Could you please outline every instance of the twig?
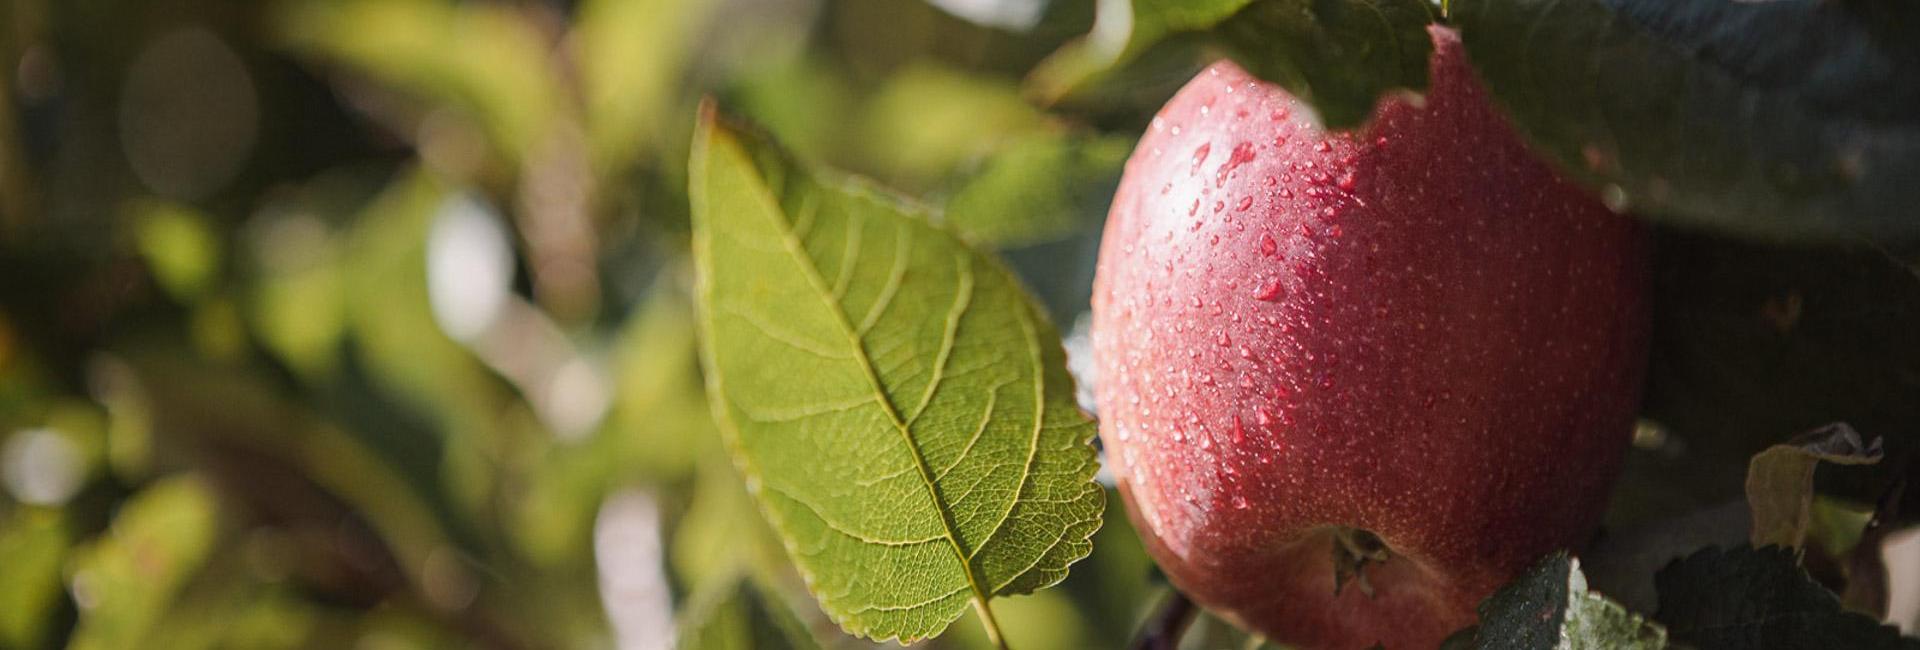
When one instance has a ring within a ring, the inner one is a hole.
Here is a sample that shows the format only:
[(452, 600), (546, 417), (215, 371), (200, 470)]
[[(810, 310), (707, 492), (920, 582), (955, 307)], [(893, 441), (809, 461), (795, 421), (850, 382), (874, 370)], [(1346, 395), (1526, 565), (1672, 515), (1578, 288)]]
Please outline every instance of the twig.
[(1194, 603), (1178, 590), (1170, 590), (1169, 594), (1139, 631), (1131, 646), (1132, 650), (1175, 650), (1179, 646), (1182, 636), (1196, 617), (1197, 609)]

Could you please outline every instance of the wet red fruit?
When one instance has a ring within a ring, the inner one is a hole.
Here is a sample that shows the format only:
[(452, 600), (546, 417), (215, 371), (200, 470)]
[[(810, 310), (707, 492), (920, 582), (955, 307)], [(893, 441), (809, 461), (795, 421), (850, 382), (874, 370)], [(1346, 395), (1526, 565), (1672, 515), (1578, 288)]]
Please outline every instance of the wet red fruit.
[[(1430, 648), (1473, 619), (1475, 604), (1536, 559), (1554, 549), (1580, 546), (1593, 531), (1631, 432), (1646, 351), (1646, 247), (1643, 231), (1537, 161), (1487, 99), (1452, 33), (1436, 29), (1432, 87), (1422, 108), (1401, 100), (1385, 102), (1365, 131), (1331, 136), (1312, 126), (1300, 102), (1225, 62), (1190, 82), (1161, 112), (1131, 158), (1110, 215), (1095, 284), (1094, 323), (1102, 439), (1135, 523), (1171, 580), (1202, 605), (1271, 639), (1310, 648)], [(1360, 571), (1336, 581), (1336, 565)]]

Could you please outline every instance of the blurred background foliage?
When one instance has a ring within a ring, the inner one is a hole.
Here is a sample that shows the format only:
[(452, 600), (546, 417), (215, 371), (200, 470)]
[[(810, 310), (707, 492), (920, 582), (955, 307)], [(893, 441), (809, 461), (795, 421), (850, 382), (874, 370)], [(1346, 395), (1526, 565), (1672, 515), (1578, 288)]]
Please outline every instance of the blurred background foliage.
[[(804, 157), (879, 180), (926, 202), (949, 228), (1007, 258), (1080, 347), (1101, 220), (1124, 158), (1154, 111), (1217, 50), (1178, 35), (1068, 94), (1049, 84), (1047, 58), (1093, 28), (1093, 0), (0, 0), (0, 523), (0, 648), (554, 648), (779, 647), (770, 640), (812, 638), (825, 648), (860, 648), (820, 614), (719, 446), (696, 358), (688, 285), (686, 155), (700, 97), (764, 126)], [(1911, 251), (1782, 247), (1662, 232), (1655, 348), (1644, 424), (1591, 565), (1595, 585), (1630, 602), (1672, 553), (1747, 538), (1740, 483), (1751, 455), (1810, 427), (1841, 419), (1886, 440), (1889, 461), (1870, 468), (1823, 468), (1808, 566), (1830, 584), (1844, 583), (1839, 559), (1863, 544), (1861, 529), (1889, 475), (1911, 466), (1920, 304)], [(1166, 592), (1118, 506), (1062, 587), (992, 604), (1014, 648), (1121, 647)], [(1186, 649), (1249, 645), (1224, 623), (1203, 617), (1183, 639)], [(926, 648), (986, 647), (979, 624), (963, 619)]]
[[(807, 631), (825, 647), (857, 647), (816, 610), (720, 449), (701, 387), (687, 290), (685, 164), (695, 104), (705, 94), (773, 131), (803, 155), (876, 179), (940, 206), (948, 226), (1008, 255), (1065, 326), (1085, 309), (1099, 223), (1133, 134), (1200, 59), (1165, 60), (1122, 94), (1046, 112), (1022, 96), (1021, 75), (1092, 24), (1092, 3), (1036, 0), (540, 0), (455, 2), (442, 0), (0, 0), (0, 400), (0, 648), (619, 648), (752, 647), (769, 624)], [(1161, 587), (1119, 509), (1065, 587), (993, 605), (1016, 647), (1057, 648), (1122, 645)], [(983, 647), (978, 624), (964, 620), (930, 647)]]

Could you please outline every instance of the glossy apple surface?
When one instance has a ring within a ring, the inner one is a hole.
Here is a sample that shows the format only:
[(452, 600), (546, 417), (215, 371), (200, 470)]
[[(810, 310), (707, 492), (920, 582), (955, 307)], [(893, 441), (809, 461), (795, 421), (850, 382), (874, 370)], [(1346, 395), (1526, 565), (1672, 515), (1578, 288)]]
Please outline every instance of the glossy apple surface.
[[(1302, 103), (1224, 62), (1187, 84), (1155, 119), (1128, 164), (1107, 224), (1095, 287), (1093, 330), (1102, 439), (1130, 512), (1151, 553), (1177, 586), (1207, 608), (1274, 640), (1309, 648), (1430, 648), (1473, 619), (1476, 603), (1548, 551), (1581, 546), (1593, 531), (1630, 436), (1646, 353), (1647, 250), (1643, 231), (1533, 157), (1478, 84), (1453, 33), (1436, 29), (1432, 85), (1422, 104), (1389, 99), (1362, 132), (1329, 135), (1314, 126)], [(1336, 592), (1334, 544), (1357, 540), (1382, 544), (1345, 555), (1378, 557)]]

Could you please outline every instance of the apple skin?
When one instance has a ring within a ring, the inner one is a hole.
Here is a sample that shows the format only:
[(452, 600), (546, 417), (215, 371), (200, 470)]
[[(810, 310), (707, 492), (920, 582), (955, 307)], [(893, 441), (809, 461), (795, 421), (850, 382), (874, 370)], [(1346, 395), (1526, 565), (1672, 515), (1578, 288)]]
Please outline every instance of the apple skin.
[[(1203, 606), (1244, 628), (1305, 648), (1430, 648), (1474, 620), (1476, 604), (1540, 557), (1588, 541), (1597, 524), (1633, 427), (1647, 351), (1648, 242), (1641, 227), (1563, 179), (1529, 152), (1479, 84), (1453, 31), (1435, 28), (1430, 90), (1421, 104), (1390, 97), (1361, 132), (1330, 135), (1313, 124), (1302, 102), (1222, 61), (1181, 89), (1159, 114), (1129, 160), (1108, 220), (1095, 283), (1092, 329), (1102, 441), (1130, 514), (1150, 552), (1175, 585)], [(1390, 549), (1390, 559), (1364, 569), (1371, 596), (1350, 583), (1336, 594), (1331, 530), (1369, 530)]]

